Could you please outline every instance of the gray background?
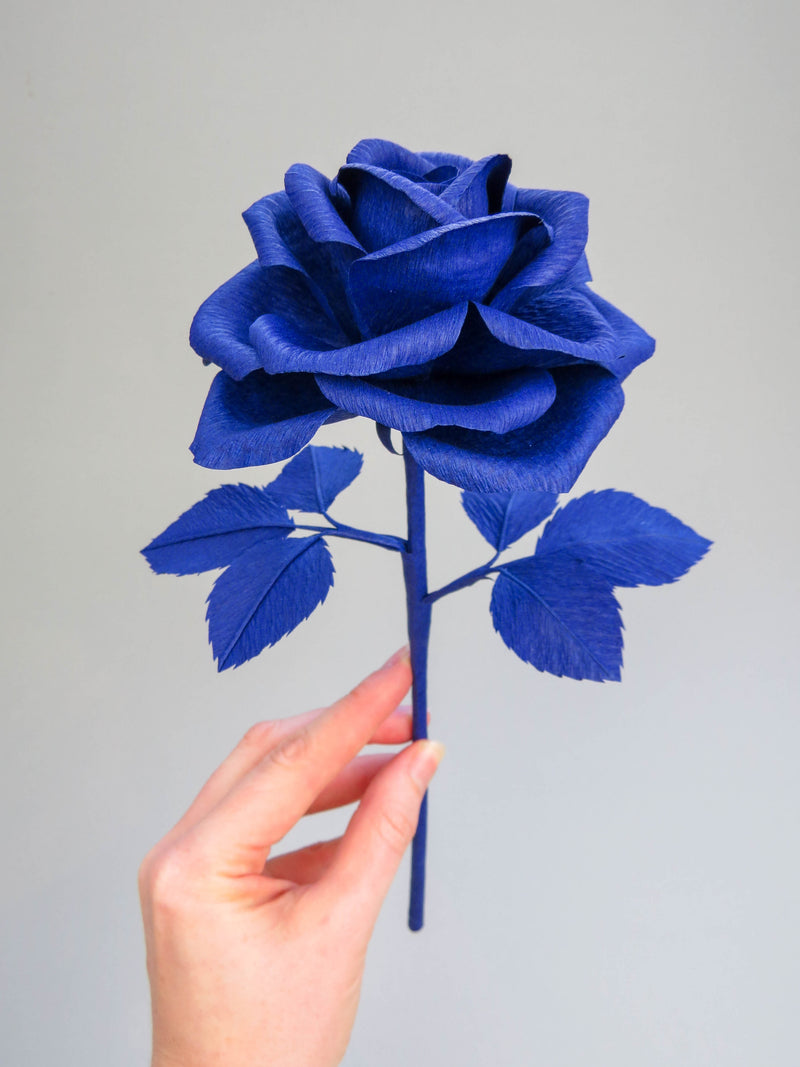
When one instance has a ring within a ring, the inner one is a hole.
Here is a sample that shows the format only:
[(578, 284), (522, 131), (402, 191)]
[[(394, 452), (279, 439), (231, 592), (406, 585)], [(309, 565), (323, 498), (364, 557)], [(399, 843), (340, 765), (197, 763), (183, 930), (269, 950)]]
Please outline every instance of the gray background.
[[(541, 675), (511, 655), (490, 628), (487, 587), (465, 591), (437, 606), (432, 644), (432, 730), (449, 748), (433, 793), (428, 928), (417, 937), (405, 930), (407, 867), (396, 881), (376, 932), (348, 1065), (533, 1063), (554, 1067), (796, 1063), (797, 917), (797, 469), (797, 18), (790, 2), (425, 3), (421, 2), (19, 3), (4, 8), (3, 386), (4, 485), (2, 821), (0, 1059), (10, 1065), (145, 1064), (149, 1040), (148, 999), (135, 884), (136, 866), (251, 722), (328, 703), (403, 642), (402, 586), (396, 557), (366, 546), (336, 543), (337, 588), (310, 622), (254, 663), (217, 676), (208, 650), (203, 615), (210, 578), (155, 578), (137, 550), (225, 476), (193, 466), (187, 449), (211, 375), (187, 347), (188, 324), (200, 300), (253, 256), (240, 211), (281, 184), (284, 168), (300, 159), (332, 174), (363, 135), (474, 155), (508, 151), (517, 184), (584, 190), (592, 199), (589, 253), (597, 288), (659, 338), (657, 356), (628, 380), (626, 411), (574, 489), (619, 487), (673, 511), (716, 543), (707, 560), (678, 585), (621, 592), (627, 633), (623, 684), (577, 683)], [(317, 441), (363, 447), (367, 472), (340, 500), (341, 517), (385, 530), (402, 530), (401, 469), (361, 419), (324, 430)], [(485, 559), (486, 548), (459, 510), (456, 489), (430, 485), (432, 581), (438, 584)], [(310, 818), (291, 843), (338, 833), (348, 813)]]

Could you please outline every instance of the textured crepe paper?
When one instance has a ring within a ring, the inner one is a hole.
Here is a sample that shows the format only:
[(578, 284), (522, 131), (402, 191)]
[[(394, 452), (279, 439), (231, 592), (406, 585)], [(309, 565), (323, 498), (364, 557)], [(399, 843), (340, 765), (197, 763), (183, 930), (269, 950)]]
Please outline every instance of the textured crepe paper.
[[(221, 569), (208, 600), (209, 639), (220, 670), (240, 665), (290, 632), (326, 599), (335, 576), (328, 538), (361, 540), (400, 554), (404, 572), (413, 673), (414, 738), (426, 734), (427, 652), (433, 603), (480, 580), (494, 580), (490, 609), (495, 629), (514, 652), (539, 670), (578, 679), (619, 680), (622, 660), (622, 623), (614, 588), (676, 581), (711, 544), (666, 512), (613, 489), (584, 495), (554, 513), (559, 493), (568, 491), (623, 407), (622, 380), (653, 352), (654, 341), (627, 316), (592, 291), (585, 253), (588, 201), (579, 193), (514, 188), (509, 182), (510, 160), (501, 154), (474, 161), (448, 153), (414, 153), (390, 142), (369, 139), (356, 145), (333, 182), (309, 166), (297, 164), (286, 173), (285, 190), (258, 201), (244, 214), (258, 257), (207, 299), (193, 320), (189, 341), (204, 360), (218, 365), (191, 449), (198, 464), (223, 470), (292, 459), (268, 486), (223, 485), (186, 512), (142, 551), (157, 573), (186, 574)], [(321, 425), (356, 416), (369, 417), (392, 453), (391, 429), (402, 433), (408, 520), (407, 537), (356, 529), (330, 517), (330, 505), (361, 471), (362, 456), (354, 450), (307, 445)], [(433, 592), (427, 590), (424, 471), (463, 488), (463, 508), (495, 552), (489, 561)], [(411, 929), (422, 927), (427, 796), (412, 849)], [(532, 555), (501, 561), (501, 554), (550, 516)], [(320, 514), (319, 524), (299, 525), (292, 510)]]
[(518, 188), (509, 183), (510, 159), (501, 154), (474, 161), (447, 153), (414, 153), (385, 140), (360, 141), (332, 181), (305, 164), (289, 168), (283, 190), (260, 199), (244, 213), (258, 259), (221, 286), (198, 310), (189, 337), (196, 352), (222, 369), (211, 389), (192, 448), (198, 464), (223, 469), (269, 463), (295, 455), (330, 420), (359, 414), (405, 434), (408, 449), (424, 470), (445, 481), (476, 491), (568, 490), (623, 408), (622, 380), (654, 351), (653, 339), (624, 314), (591, 291), (585, 252), (589, 201), (579, 193)]

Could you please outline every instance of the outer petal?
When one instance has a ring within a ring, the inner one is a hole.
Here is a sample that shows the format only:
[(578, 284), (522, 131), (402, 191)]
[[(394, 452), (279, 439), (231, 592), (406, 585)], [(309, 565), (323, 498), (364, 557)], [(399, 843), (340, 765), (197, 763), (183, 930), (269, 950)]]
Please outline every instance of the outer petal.
[(372, 166), (348, 164), (340, 170), (338, 180), (350, 195), (351, 205), (347, 224), (363, 246), (370, 252), (438, 226), (463, 220), (461, 213), (414, 179), (392, 171)]
[(593, 367), (559, 369), (552, 372), (557, 388), (556, 400), (542, 417), (528, 426), (502, 435), (447, 427), (404, 435), (404, 441), (417, 462), (436, 477), (466, 489), (482, 492), (529, 490), (565, 492), (571, 488), (595, 448), (611, 427), (621, 411), (624, 399), (620, 385), (607, 371)]
[(351, 299), (362, 330), (369, 335), (383, 333), (466, 300), (480, 300), (488, 293), (520, 238), (541, 224), (537, 217), (525, 214), (509, 213), (455, 223), (422, 233), (364, 257), (352, 264), (349, 277)]
[(368, 340), (337, 348), (309, 335), (297, 325), (277, 315), (264, 315), (253, 323), (250, 332), (250, 339), (258, 353), (261, 366), (270, 373), (281, 373), (289, 371), (318, 372), (336, 375), (370, 375), (401, 367), (414, 366), (429, 362), (454, 347), (467, 313), (467, 304), (463, 303), (396, 330)]
[[(317, 242), (310, 237), (284, 191), (262, 198), (243, 213), (262, 266), (269, 269), (282, 268), (283, 272), (290, 270), (299, 275), (314, 294), (318, 302), (349, 336), (355, 336), (357, 332), (353, 323), (345, 289), (346, 278), (350, 265), (359, 252), (357, 248), (341, 242)], [(312, 213), (306, 198), (307, 215)]]
[[(455, 345), (432, 364), (420, 367), (417, 374), (487, 376), (526, 367), (546, 367), (574, 362), (571, 357), (545, 351), (530, 351), (508, 345), (494, 336), (487, 326), (481, 314), (484, 307), (471, 303), (463, 327)], [(409, 376), (398, 372), (387, 372), (386, 377)]]
[(191, 325), (189, 339), (191, 347), (205, 360), (216, 364), (238, 381), (261, 365), (248, 337), (250, 324), (270, 307), (270, 289), (268, 276), (255, 261), (226, 282), (205, 300), (195, 315)]
[(614, 332), (618, 349), (617, 359), (613, 369), (616, 376), (622, 381), (637, 366), (653, 355), (656, 343), (654, 338), (647, 333), (635, 322), (614, 306), (590, 290), (586, 289), (585, 295), (604, 318)]
[(332, 242), (351, 246), (361, 253), (365, 250), (345, 224), (338, 211), (349, 211), (349, 203), (343, 190), (314, 168), (304, 164), (295, 164), (285, 173), (285, 189), (293, 208), (312, 240), (322, 243)]
[(612, 308), (625, 322), (612, 321), (600, 310), (599, 299), (587, 289), (565, 290), (557, 289), (529, 302), (517, 314), (511, 315), (492, 307), (478, 306), (480, 316), (496, 340), (507, 346), (526, 351), (526, 361), (531, 365), (549, 367), (579, 362), (598, 363), (622, 380), (639, 363), (652, 354), (655, 342), (634, 323)]
[(451, 204), (466, 218), (473, 219), (493, 214), (501, 210), (504, 192), (511, 168), (511, 159), (506, 155), (496, 155), (486, 157), (476, 162), (453, 179), (442, 194), (441, 199)]
[(438, 426), (451, 426), (502, 433), (530, 423), (539, 418), (555, 400), (556, 390), (552, 377), (545, 371), (533, 369), (480, 378), (458, 377), (379, 380), (317, 375), (318, 384), (325, 396), (340, 408), (357, 415), (365, 416), (381, 424), (405, 432), (422, 430)]
[(264, 197), (254, 203), (242, 214), (255, 246), (259, 261), (264, 267), (283, 266), (305, 274), (305, 268), (293, 250), (293, 246), (302, 241), (303, 228), (286, 192), (278, 192)]
[(191, 448), (196, 464), (215, 469), (227, 469), (272, 463), (292, 456), (307, 444), (318, 430), (335, 412), (333, 405), (322, 395), (311, 375), (289, 374), (271, 376), (258, 369), (238, 383), (223, 373), (218, 374), (212, 383)]
[(506, 284), (504, 292), (495, 300), (497, 306), (506, 307), (513, 300), (520, 289), (531, 287), (542, 288), (555, 284), (563, 279), (576, 266), (583, 255), (588, 235), (588, 199), (580, 193), (542, 190), (517, 189), (513, 210), (530, 212), (539, 215), (550, 230), (552, 237), (551, 243), (518, 271), (515, 277)]

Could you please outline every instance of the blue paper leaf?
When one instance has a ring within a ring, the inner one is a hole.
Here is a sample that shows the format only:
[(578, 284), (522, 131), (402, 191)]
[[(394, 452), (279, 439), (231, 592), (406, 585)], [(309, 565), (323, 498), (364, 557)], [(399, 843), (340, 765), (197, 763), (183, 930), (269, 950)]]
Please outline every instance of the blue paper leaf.
[(357, 451), (342, 447), (309, 446), (288, 462), (279, 475), (266, 489), (274, 501), (283, 507), (310, 512), (326, 512), (337, 495), (352, 482), (359, 473), (363, 462), (363, 456)]
[(227, 566), (244, 551), (261, 541), (285, 538), (295, 525), (285, 509), (273, 500), (263, 489), (243, 484), (223, 486), (208, 493), (206, 497), (185, 512), (141, 551), (154, 572), (187, 575)]
[(462, 504), (467, 514), (485, 538), (499, 553), (542, 522), (554, 510), (558, 494), (542, 491), (520, 491), (508, 493), (483, 493), (464, 491), (462, 495)]
[(614, 586), (658, 585), (676, 581), (704, 556), (711, 544), (665, 510), (653, 507), (629, 493), (612, 490), (588, 493), (570, 502), (553, 517), (544, 528), (535, 553), (537, 558), (567, 558), (583, 561)]
[(619, 680), (622, 661), (622, 625), (618, 604), (607, 581), (590, 568), (577, 561), (568, 559), (540, 559), (529, 557), (502, 566), (494, 586), (490, 606), (495, 628), (505, 642), (518, 656), (538, 669), (559, 676), (600, 681)]
[(320, 536), (293, 538), (280, 541), (261, 541), (239, 556), (217, 580), (208, 599), (207, 619), (209, 624), (209, 637), (219, 671), (237, 666), (252, 658), (290, 632), (313, 612), (324, 600), (333, 583), (334, 568), (326, 545)]

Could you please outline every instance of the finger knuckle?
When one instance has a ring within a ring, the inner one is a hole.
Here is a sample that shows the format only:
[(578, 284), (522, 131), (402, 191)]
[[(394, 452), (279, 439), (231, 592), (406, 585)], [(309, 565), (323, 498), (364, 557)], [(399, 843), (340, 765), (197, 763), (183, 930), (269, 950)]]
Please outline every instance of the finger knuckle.
[(148, 894), (155, 864), (154, 849), (144, 857), (141, 862), (137, 874), (137, 880), (140, 896), (143, 897)]
[(414, 834), (416, 827), (416, 819), (404, 809), (398, 806), (384, 808), (377, 822), (377, 830), (380, 837), (387, 846), (394, 852), (403, 852)]
[(272, 759), (274, 763), (280, 766), (291, 768), (302, 762), (308, 757), (312, 743), (311, 733), (305, 728), (301, 728), (279, 743), (272, 752)]
[(140, 869), (140, 888), (143, 898), (147, 899), (152, 907), (161, 911), (178, 911), (188, 900), (188, 882), (185, 862), (178, 852), (168, 851), (165, 853), (146, 858)]
[(242, 739), (241, 744), (246, 747), (263, 747), (264, 744), (269, 742), (275, 733), (276, 722), (266, 720), (253, 725), (247, 730)]

